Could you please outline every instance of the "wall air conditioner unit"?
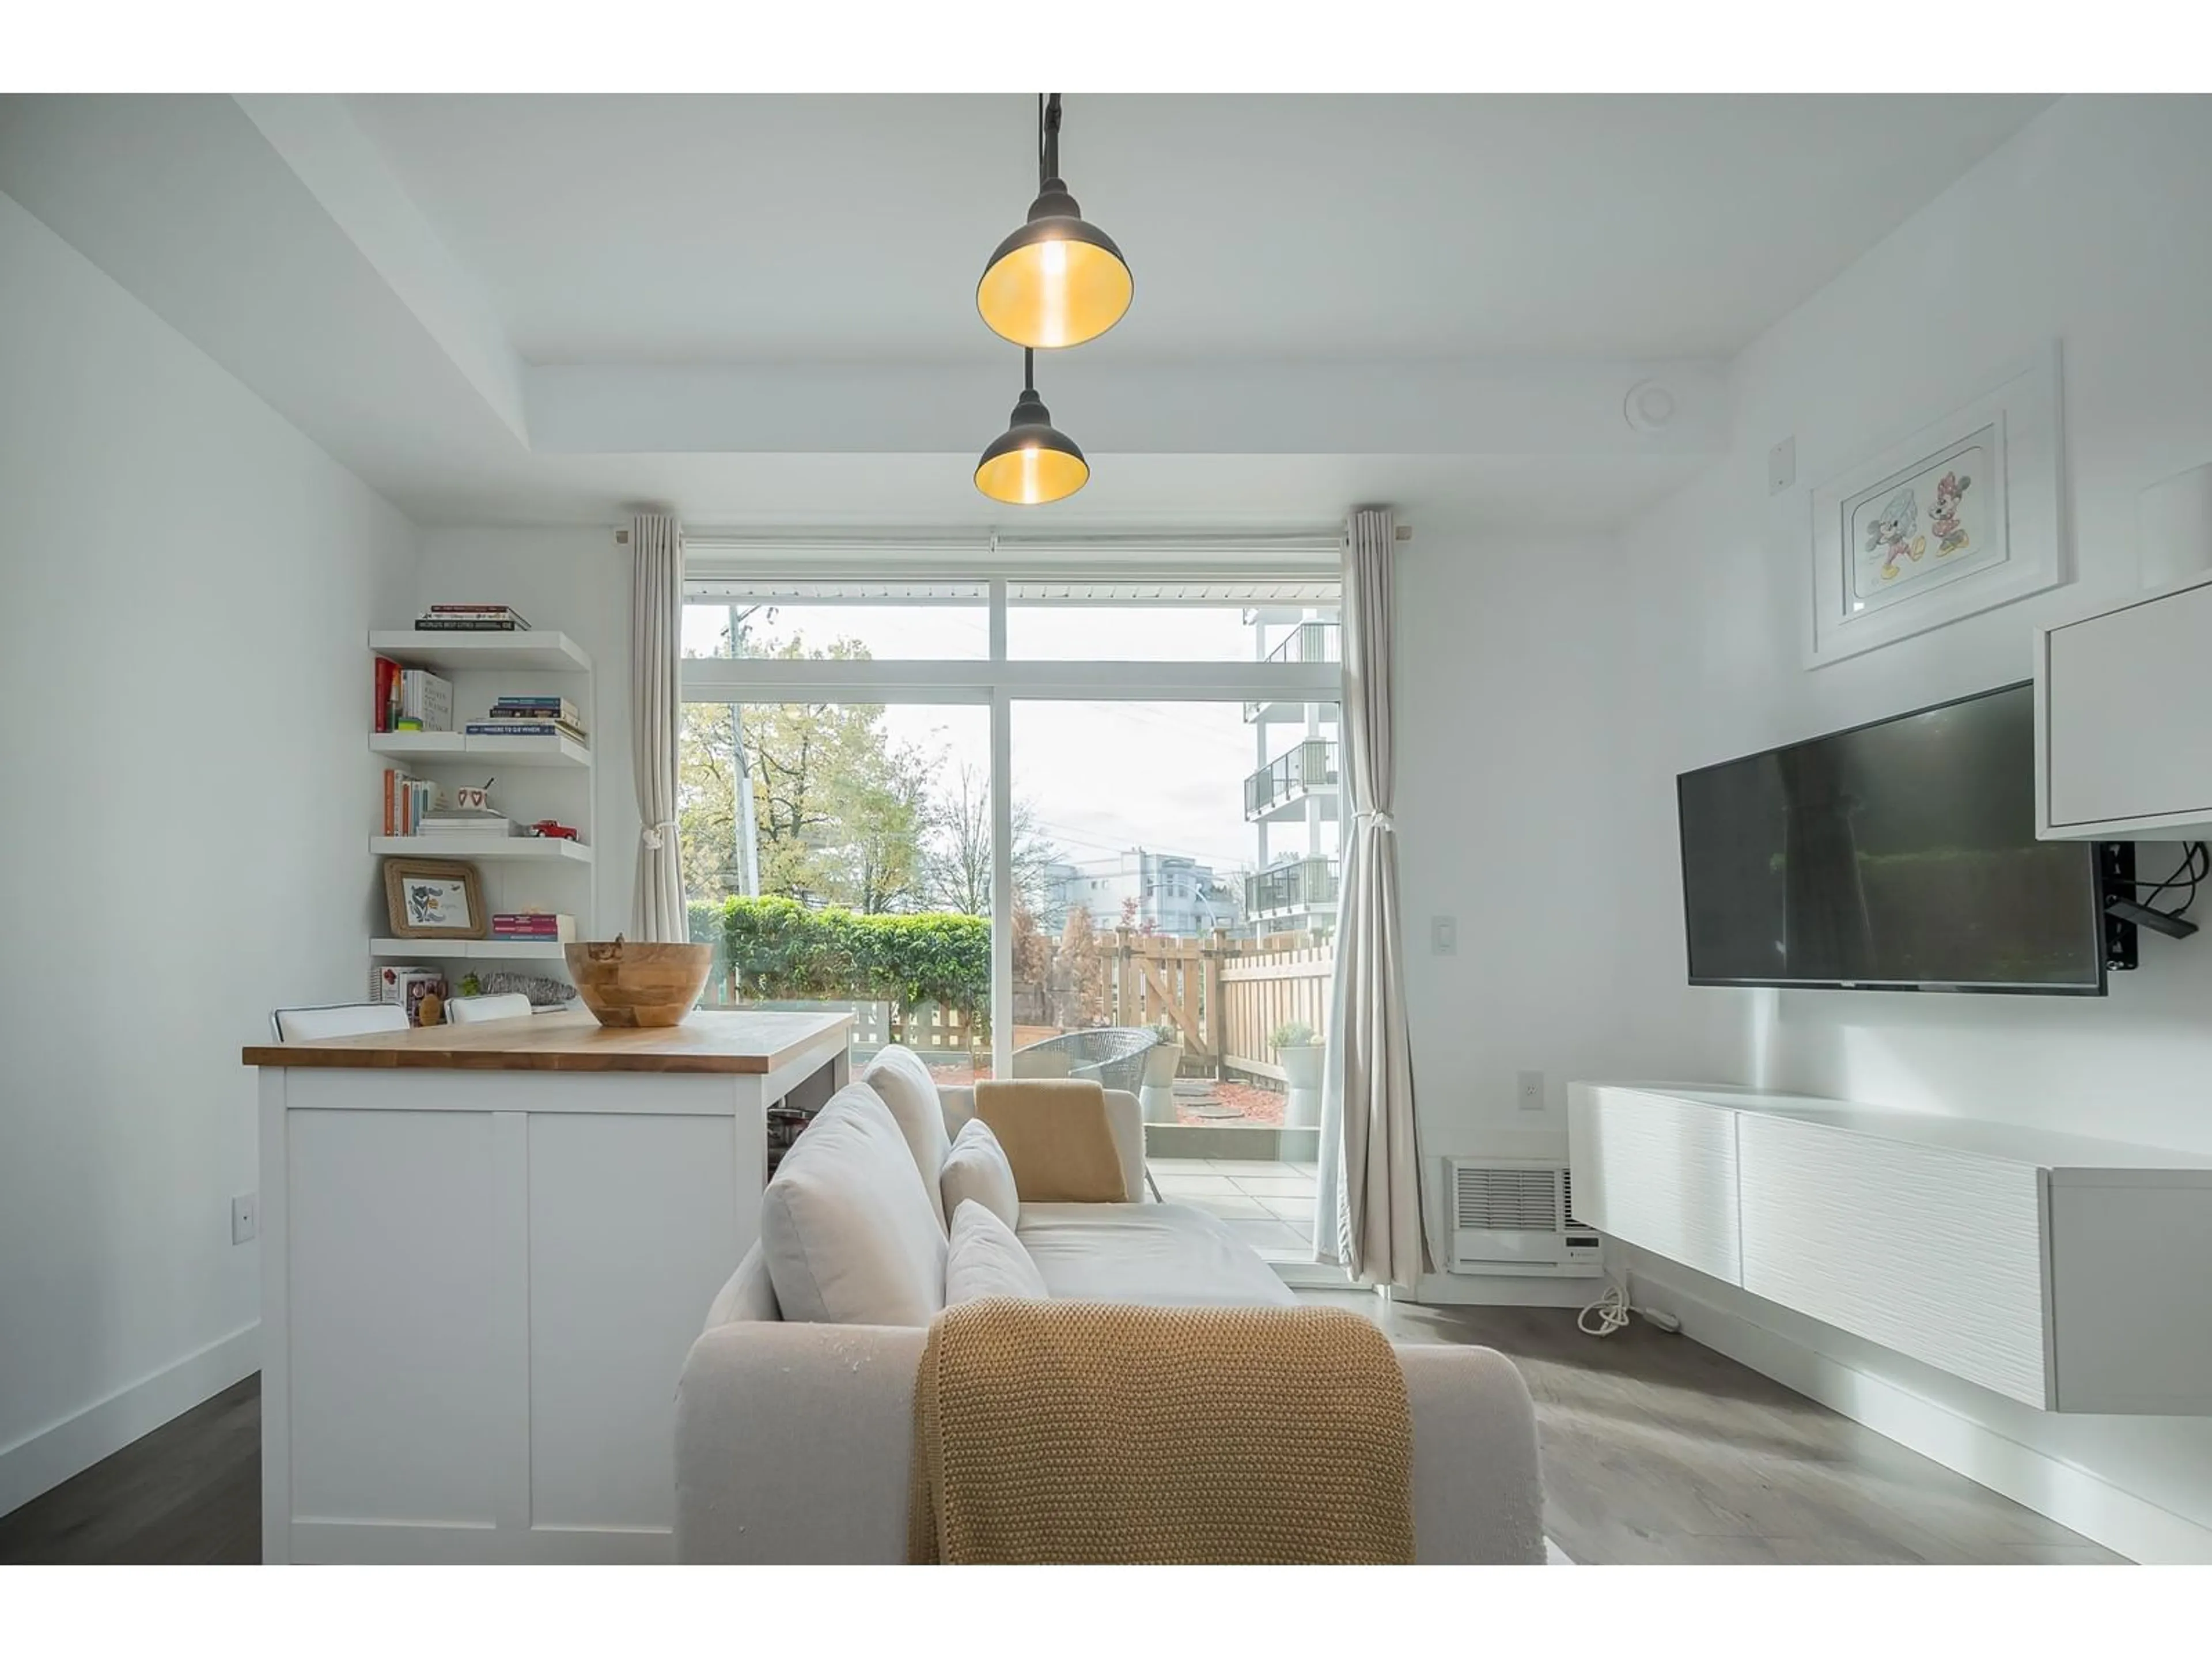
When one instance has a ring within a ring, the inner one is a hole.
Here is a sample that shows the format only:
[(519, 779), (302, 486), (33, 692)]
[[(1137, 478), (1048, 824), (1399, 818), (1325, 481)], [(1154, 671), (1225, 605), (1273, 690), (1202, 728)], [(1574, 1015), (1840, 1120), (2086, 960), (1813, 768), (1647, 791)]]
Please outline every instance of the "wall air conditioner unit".
[(1458, 1158), (1447, 1160), (1448, 1188), (1453, 1218), (1449, 1270), (1455, 1273), (1591, 1278), (1601, 1275), (1599, 1235), (1573, 1219), (1571, 1171), (1560, 1163), (1525, 1159)]

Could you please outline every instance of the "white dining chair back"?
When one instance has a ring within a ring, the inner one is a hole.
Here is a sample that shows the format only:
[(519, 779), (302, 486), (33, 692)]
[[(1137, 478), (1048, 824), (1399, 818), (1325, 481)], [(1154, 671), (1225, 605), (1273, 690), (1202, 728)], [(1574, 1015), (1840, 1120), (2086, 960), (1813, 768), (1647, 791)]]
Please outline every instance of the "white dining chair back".
[(527, 996), (519, 992), (501, 994), (453, 998), (445, 1004), (447, 1023), (460, 1024), (527, 1017), (532, 1012), (532, 1005)]
[(361, 1003), (275, 1010), (270, 1017), (279, 1043), (408, 1028), (406, 1011), (396, 1003)]

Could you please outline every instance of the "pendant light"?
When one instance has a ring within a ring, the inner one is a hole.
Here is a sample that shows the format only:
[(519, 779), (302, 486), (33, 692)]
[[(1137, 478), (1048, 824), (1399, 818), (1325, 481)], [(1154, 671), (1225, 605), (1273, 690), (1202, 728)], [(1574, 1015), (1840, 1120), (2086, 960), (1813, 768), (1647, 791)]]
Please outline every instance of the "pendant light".
[(1030, 208), (1025, 224), (1003, 240), (991, 257), (977, 289), (977, 306), (985, 323), (1000, 336), (1030, 349), (1058, 349), (1082, 344), (1106, 332), (1126, 313), (1133, 296), (1134, 279), (1112, 238), (1080, 217), (1080, 209), (1059, 176), (1058, 142), (1061, 118), (1060, 94), (1040, 94), (1040, 192)]
[(1039, 505), (1064, 499), (1082, 488), (1090, 476), (1090, 468), (1077, 444), (1051, 425), (1049, 413), (1034, 388), (1034, 351), (1024, 349), (1024, 387), (1012, 411), (1008, 430), (987, 447), (974, 472), (977, 489), (992, 500), (1009, 505)]

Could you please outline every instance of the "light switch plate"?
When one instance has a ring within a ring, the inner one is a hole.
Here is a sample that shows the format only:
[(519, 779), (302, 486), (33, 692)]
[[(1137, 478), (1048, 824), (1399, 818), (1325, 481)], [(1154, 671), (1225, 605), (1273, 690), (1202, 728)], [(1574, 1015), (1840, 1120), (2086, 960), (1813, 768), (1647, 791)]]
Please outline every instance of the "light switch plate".
[(1456, 954), (1456, 925), (1455, 917), (1448, 915), (1437, 915), (1431, 920), (1431, 953), (1441, 956), (1451, 956)]
[(258, 1194), (248, 1194), (233, 1198), (231, 1207), (232, 1241), (234, 1246), (252, 1241), (258, 1235)]
[(1796, 480), (1796, 470), (1794, 435), (1776, 444), (1770, 449), (1768, 459), (1768, 488), (1771, 495), (1779, 494), (1792, 487)]

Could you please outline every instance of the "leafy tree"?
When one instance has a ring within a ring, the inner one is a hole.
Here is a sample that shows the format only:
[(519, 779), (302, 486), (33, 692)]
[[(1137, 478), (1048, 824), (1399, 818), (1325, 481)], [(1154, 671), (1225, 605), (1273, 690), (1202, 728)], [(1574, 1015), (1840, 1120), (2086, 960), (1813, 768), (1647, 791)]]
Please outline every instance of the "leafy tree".
[[(927, 787), (933, 765), (919, 750), (893, 743), (884, 728), (881, 705), (811, 702), (749, 706), (736, 713), (724, 705), (686, 705), (679, 736), (678, 812), (682, 863), (688, 890), (720, 896), (741, 890), (736, 744), (741, 720), (744, 762), (750, 774), (761, 892), (815, 905), (838, 904), (867, 914), (913, 909), (922, 899), (924, 841), (933, 817)], [(847, 640), (811, 650), (796, 638), (752, 653), (795, 660), (865, 660), (866, 647)]]

